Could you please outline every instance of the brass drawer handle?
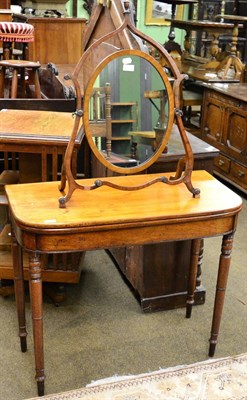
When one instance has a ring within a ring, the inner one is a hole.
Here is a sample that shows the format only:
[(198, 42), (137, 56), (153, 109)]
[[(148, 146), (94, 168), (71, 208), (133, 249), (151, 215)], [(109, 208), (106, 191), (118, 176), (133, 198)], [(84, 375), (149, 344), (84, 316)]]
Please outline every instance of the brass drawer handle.
[(239, 170), (238, 173), (238, 175), (240, 178), (244, 176), (245, 174), (243, 171)]
[(224, 162), (221, 158), (218, 162), (219, 167), (220, 166), (223, 166), (225, 164), (225, 160)]

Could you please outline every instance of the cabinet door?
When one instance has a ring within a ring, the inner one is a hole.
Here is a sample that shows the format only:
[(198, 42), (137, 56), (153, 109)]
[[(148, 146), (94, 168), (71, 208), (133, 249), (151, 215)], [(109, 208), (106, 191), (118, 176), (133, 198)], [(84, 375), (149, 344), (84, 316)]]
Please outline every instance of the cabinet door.
[(225, 116), (225, 108), (222, 102), (221, 102), (216, 99), (211, 99), (208, 95), (207, 98), (204, 104), (205, 104), (202, 135), (204, 139), (214, 145), (216, 141), (220, 143), (222, 142), (223, 129), (223, 125)]
[(225, 127), (226, 133), (226, 144), (228, 148), (230, 155), (242, 162), (246, 162), (247, 150), (247, 124), (246, 111), (236, 107), (232, 107), (228, 109)]

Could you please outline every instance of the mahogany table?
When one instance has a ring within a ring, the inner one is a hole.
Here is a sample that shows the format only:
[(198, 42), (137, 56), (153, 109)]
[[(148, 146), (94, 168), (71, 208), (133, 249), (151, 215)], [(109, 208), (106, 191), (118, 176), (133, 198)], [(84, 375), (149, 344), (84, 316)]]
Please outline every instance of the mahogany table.
[[(28, 110), (22, 110), (2, 109), (0, 112), (0, 148), (2, 152), (19, 153), (20, 173), (20, 182), (43, 181), (49, 180), (49, 174), (51, 175), (51, 179), (55, 180), (59, 179), (58, 174), (60, 171), (59, 164), (65, 153), (74, 124), (74, 120), (71, 112), (63, 112)], [(75, 175), (76, 173), (77, 154), (83, 137), (83, 131), (80, 130), (76, 139), (74, 151), (72, 159), (72, 170)], [(49, 157), (51, 157), (51, 163), (47, 162)]]
[[(52, 180), (56, 181), (60, 178), (61, 166), (74, 124), (74, 120), (72, 112), (59, 112), (38, 110), (22, 110), (2, 109), (0, 112), (0, 151), (5, 154), (4, 165), (4, 170), (13, 169), (13, 159), (16, 158), (19, 169), (19, 182), (22, 183)], [(65, 294), (63, 283), (78, 283), (80, 276), (80, 265), (79, 261), (83, 255), (74, 253), (63, 256), (50, 255), (48, 259), (45, 255), (43, 261), (43, 279), (48, 282), (55, 282), (55, 285), (50, 285), (46, 289), (49, 293), (49, 295), (56, 304), (64, 300)], [(0, 251), (0, 279), (12, 279), (13, 273), (12, 262), (10, 253), (4, 246), (4, 251)], [(73, 151), (72, 162), (72, 172), (76, 176), (77, 166), (77, 157), (83, 137), (83, 130), (79, 130)], [(28, 276), (28, 269), (25, 269), (25, 275)], [(0, 293), (6, 293), (5, 289)]]
[[(137, 293), (143, 311), (149, 312), (185, 306), (187, 286), (187, 273), (190, 260), (191, 241), (174, 242), (153, 244), (145, 246), (132, 246), (110, 249), (110, 253)], [(18, 152), (19, 158), (20, 181), (24, 183), (36, 181), (47, 180), (49, 172), (53, 171), (49, 180), (58, 180), (59, 166), (67, 145), (74, 121), (72, 117), (72, 113), (52, 112), (32, 110), (10, 110), (0, 112), (1, 119), (0, 128), (0, 148), (7, 152)], [(82, 263), (77, 261), (75, 252), (62, 259), (62, 267), (56, 268), (61, 262), (61, 254), (59, 257), (43, 256), (52, 258), (52, 262), (43, 261), (49, 268), (42, 269), (42, 280), (49, 282), (56, 282), (45, 286), (55, 305), (65, 300), (66, 288), (62, 283), (79, 283)], [(176, 170), (178, 160), (184, 156), (184, 147), (177, 126), (174, 124), (169, 141), (168, 152), (160, 157), (149, 169), (149, 173), (168, 172)], [(218, 150), (187, 132), (194, 156), (194, 169), (205, 169), (212, 174), (213, 168), (213, 159), (219, 154)], [(13, 272), (11, 254), (5, 251), (1, 254), (0, 247), (0, 279), (13, 279)], [(196, 305), (205, 303), (206, 290), (201, 281), (201, 272), (202, 256), (201, 254), (195, 299)], [(105, 168), (93, 159), (91, 166), (94, 177), (104, 176)], [(73, 159), (73, 171), (76, 172), (76, 158), (83, 132), (79, 132), (75, 145)], [(134, 262), (139, 272), (135, 273), (126, 261)], [(155, 268), (155, 273), (152, 273), (154, 261), (152, 255), (156, 251)], [(28, 266), (25, 262), (24, 275), (28, 279)], [(64, 72), (70, 70), (66, 64), (63, 71), (62, 65), (58, 67)], [(18, 121), (21, 114), (22, 117), (21, 127)], [(143, 255), (140, 254), (140, 248), (143, 249)], [(82, 172), (87, 170), (86, 164)], [(167, 253), (171, 257), (164, 257)], [(62, 120), (60, 124), (58, 117)]]
[[(230, 263), (234, 232), (237, 225), (237, 218), (242, 206), (241, 198), (205, 171), (194, 171), (192, 177), (193, 186), (201, 189), (201, 198), (193, 198), (184, 184), (168, 185), (161, 182), (137, 191), (121, 191), (105, 186), (92, 191), (76, 190), (65, 208), (59, 208), (58, 201), (60, 194), (58, 190), (58, 182), (45, 182), (30, 184), (6, 186), (6, 191), (9, 203), (12, 228), (12, 246), (17, 308), (19, 324), (19, 333), (22, 351), (26, 351), (26, 334), (24, 287), (22, 261), (22, 248), (30, 253), (29, 268), (30, 291), (32, 310), (35, 361), (38, 395), (44, 395), (44, 387), (43, 318), (42, 283), (40, 256), (43, 252), (65, 252), (91, 250), (131, 245), (141, 245), (158, 242), (192, 239), (192, 248), (186, 312), (186, 317), (190, 317), (193, 302), (199, 252), (202, 238), (223, 235), (218, 274), (209, 350), (209, 357), (214, 355), (219, 330)], [(125, 176), (107, 178), (117, 184), (137, 186), (162, 174)], [(85, 185), (93, 184), (94, 179), (82, 180)]]

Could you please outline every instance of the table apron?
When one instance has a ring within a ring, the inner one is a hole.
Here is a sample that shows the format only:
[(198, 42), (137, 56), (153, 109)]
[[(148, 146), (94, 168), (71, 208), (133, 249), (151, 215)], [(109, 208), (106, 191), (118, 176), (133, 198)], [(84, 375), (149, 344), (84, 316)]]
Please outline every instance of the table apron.
[(55, 148), (59, 155), (60, 154), (64, 154), (65, 151), (67, 146), (67, 143), (58, 143), (60, 142), (54, 143), (45, 144), (37, 143), (32, 143), (24, 144), (18, 143), (18, 145), (15, 141), (15, 143), (0, 143), (0, 150), (4, 152), (8, 152), (27, 153), (34, 153), (41, 154), (44, 149), (47, 154), (52, 154)]
[(112, 247), (124, 247), (130, 245), (141, 245), (169, 241), (175, 241), (200, 238), (212, 237), (226, 234), (235, 230), (237, 215), (232, 215), (224, 217), (205, 220), (187, 221), (174, 224), (167, 222), (163, 224), (146, 226), (123, 227), (113, 226), (109, 229), (100, 230), (96, 228), (83, 232), (78, 232), (74, 229), (58, 232), (54, 232), (44, 231), (44, 233), (25, 230), (15, 225), (14, 228), (17, 240), (22, 247), (28, 251), (41, 252), (45, 253), (82, 251), (100, 249), (104, 249)]

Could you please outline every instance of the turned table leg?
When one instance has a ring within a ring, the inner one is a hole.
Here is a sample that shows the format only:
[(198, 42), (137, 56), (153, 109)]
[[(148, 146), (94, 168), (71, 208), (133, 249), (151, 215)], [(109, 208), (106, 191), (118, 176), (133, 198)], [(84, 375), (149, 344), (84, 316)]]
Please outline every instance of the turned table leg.
[(226, 288), (230, 265), (231, 260), (231, 256), (233, 241), (233, 233), (223, 236), (222, 243), (219, 265), (217, 281), (215, 299), (213, 316), (211, 332), (209, 351), (209, 357), (213, 357), (215, 352), (220, 325), (223, 308)]
[(41, 268), (40, 255), (37, 253), (31, 253), (29, 256), (29, 281), (31, 304), (32, 309), (33, 331), (35, 362), (36, 373), (35, 378), (37, 382), (38, 396), (44, 396), (44, 382), (45, 378), (44, 373), (44, 362), (43, 339), (43, 310), (42, 287)]
[(193, 241), (192, 239), (191, 250), (191, 258), (189, 270), (188, 283), (188, 289), (186, 305), (186, 318), (190, 318), (191, 317), (192, 307), (194, 303), (194, 295), (196, 287), (197, 278), (198, 272), (198, 264), (199, 258), (201, 255), (202, 243), (202, 239), (194, 239)]
[(24, 283), (22, 254), (22, 250), (21, 246), (17, 243), (15, 235), (12, 230), (12, 255), (13, 265), (14, 277), (15, 295), (16, 303), (18, 318), (19, 329), (19, 333), (21, 348), (21, 352), (26, 352), (27, 348), (26, 338), (27, 336), (26, 326), (25, 313), (25, 292)]

